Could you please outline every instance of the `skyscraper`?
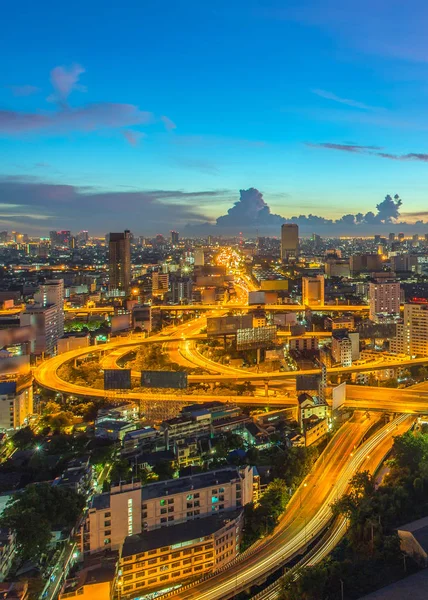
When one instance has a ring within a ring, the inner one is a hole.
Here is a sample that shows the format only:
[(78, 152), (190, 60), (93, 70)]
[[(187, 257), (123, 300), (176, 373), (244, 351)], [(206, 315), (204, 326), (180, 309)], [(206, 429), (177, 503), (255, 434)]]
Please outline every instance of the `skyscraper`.
[(283, 224), (281, 228), (281, 260), (287, 262), (290, 258), (295, 260), (298, 256), (299, 250), (299, 233), (297, 224)]
[(109, 290), (112, 291), (116, 290), (128, 294), (130, 286), (131, 278), (130, 242), (130, 230), (126, 230), (122, 233), (109, 233)]
[(171, 230), (173, 231), (170, 232), (171, 238), (171, 243), (174, 247), (175, 246), (179, 244), (179, 232)]

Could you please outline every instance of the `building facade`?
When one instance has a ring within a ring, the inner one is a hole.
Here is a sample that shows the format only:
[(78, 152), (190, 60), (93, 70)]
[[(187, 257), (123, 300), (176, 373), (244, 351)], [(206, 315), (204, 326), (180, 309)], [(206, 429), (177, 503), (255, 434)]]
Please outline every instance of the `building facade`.
[(378, 280), (369, 283), (369, 300), (370, 308), (369, 317), (372, 321), (377, 322), (387, 319), (395, 319), (399, 317), (400, 313), (400, 286), (399, 282), (388, 280), (390, 281), (382, 281)]
[(299, 230), (297, 224), (283, 224), (281, 227), (281, 259), (284, 263), (291, 259), (296, 260), (299, 254)]
[(397, 331), (395, 339), (391, 339), (390, 348), (392, 352), (403, 354), (410, 356), (428, 356), (428, 304), (424, 303), (410, 303), (404, 305), (404, 317), (402, 323), (397, 324)]
[(312, 277), (302, 277), (302, 302), (306, 307), (306, 305), (313, 306), (324, 306), (325, 302), (324, 286), (325, 280), (323, 275), (319, 275)]
[(113, 291), (124, 292), (126, 296), (129, 292), (131, 280), (131, 268), (130, 241), (131, 235), (129, 230), (126, 230), (122, 233), (109, 233), (109, 290)]

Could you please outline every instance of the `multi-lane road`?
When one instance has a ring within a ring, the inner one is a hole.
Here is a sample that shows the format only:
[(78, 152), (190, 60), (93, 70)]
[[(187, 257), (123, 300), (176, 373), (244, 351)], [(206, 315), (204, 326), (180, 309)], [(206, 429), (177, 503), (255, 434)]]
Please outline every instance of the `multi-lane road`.
[(186, 589), (176, 591), (167, 595), (182, 600), (227, 600), (243, 589), (248, 589), (252, 584), (263, 581), (267, 576), (293, 557), (305, 551), (308, 544), (322, 532), (331, 518), (331, 503), (347, 491), (350, 478), (360, 469), (374, 470), (393, 445), (393, 436), (401, 434), (408, 430), (413, 421), (412, 417), (402, 415), (383, 427), (358, 448), (358, 445), (374, 421), (363, 414), (356, 414), (350, 422), (344, 424), (331, 441), (311, 472), (293, 496), (284, 515), (274, 533), (251, 548), (227, 568)]

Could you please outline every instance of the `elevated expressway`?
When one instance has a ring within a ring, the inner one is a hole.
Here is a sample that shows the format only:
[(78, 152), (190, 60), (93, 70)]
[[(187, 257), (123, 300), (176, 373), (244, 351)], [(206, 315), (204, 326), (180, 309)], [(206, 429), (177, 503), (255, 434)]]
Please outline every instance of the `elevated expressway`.
[(257, 543), (222, 570), (193, 585), (171, 592), (162, 597), (171, 597), (183, 600), (227, 600), (241, 591), (249, 589), (253, 584), (263, 582), (269, 574), (275, 571), (292, 558), (304, 552), (311, 541), (321, 534), (331, 519), (331, 503), (348, 490), (350, 478), (359, 470), (369, 469), (373, 473), (391, 448), (394, 436), (402, 434), (410, 428), (414, 419), (403, 414), (383, 427), (361, 445), (357, 447), (374, 421), (356, 413), (351, 421), (344, 424), (330, 442), (311, 472), (293, 496), (282, 519), (273, 534)]
[[(69, 383), (59, 377), (57, 371), (65, 363), (72, 360), (85, 358), (99, 353), (108, 354), (114, 352), (112, 356), (103, 359), (103, 366), (116, 366), (116, 361), (123, 355), (133, 350), (142, 344), (159, 343), (182, 343), (189, 340), (203, 338), (201, 334), (190, 335), (195, 323), (179, 326), (186, 332), (181, 335), (158, 335), (147, 338), (137, 336), (119, 339), (106, 344), (74, 350), (60, 355), (43, 362), (34, 372), (36, 381), (43, 387), (68, 394), (95, 397), (117, 397), (116, 393)], [(428, 410), (428, 393), (422, 390), (381, 388), (372, 388), (360, 386), (348, 386), (346, 405), (356, 408), (363, 408), (381, 410), (390, 410), (394, 412), (423, 412)], [(321, 370), (315, 369), (300, 371), (257, 373), (218, 364), (201, 357), (201, 362), (205, 361), (206, 370), (220, 369), (220, 373), (197, 375), (189, 375), (189, 382), (240, 382), (292, 384), (297, 374), (318, 374)], [(328, 369), (328, 374), (343, 374), (428, 364), (428, 357), (423, 358), (371, 363), (348, 367), (336, 367)], [(207, 401), (213, 398), (203, 395), (200, 399), (194, 395), (143, 394), (128, 392), (125, 397), (136, 400), (146, 400), (152, 398), (161, 401), (175, 400), (192, 401)], [(234, 397), (234, 401), (249, 404), (291, 405), (294, 400), (285, 395), (266, 398), (254, 396)], [(216, 395), (212, 397), (218, 399), (222, 397)]]

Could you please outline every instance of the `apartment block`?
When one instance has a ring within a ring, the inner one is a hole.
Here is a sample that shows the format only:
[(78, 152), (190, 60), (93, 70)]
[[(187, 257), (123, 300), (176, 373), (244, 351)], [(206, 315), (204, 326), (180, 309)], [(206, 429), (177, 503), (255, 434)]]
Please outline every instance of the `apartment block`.
[(106, 549), (118, 550), (127, 536), (204, 518), (238, 509), (252, 501), (253, 485), (253, 469), (249, 466), (239, 470), (231, 467), (186, 477), (153, 483), (141, 487), (141, 483), (137, 482), (113, 487), (110, 492), (94, 496), (84, 525), (81, 532), (81, 546), (83, 552), (91, 553)]
[(178, 524), (165, 530), (148, 532), (141, 535), (128, 537), (123, 546), (119, 566), (120, 576), (118, 580), (122, 598), (135, 598), (144, 594), (148, 591), (162, 590), (203, 575), (224, 566), (234, 559), (238, 554), (243, 522), (243, 510), (238, 510), (225, 515), (215, 515), (198, 522)]

